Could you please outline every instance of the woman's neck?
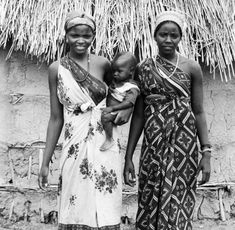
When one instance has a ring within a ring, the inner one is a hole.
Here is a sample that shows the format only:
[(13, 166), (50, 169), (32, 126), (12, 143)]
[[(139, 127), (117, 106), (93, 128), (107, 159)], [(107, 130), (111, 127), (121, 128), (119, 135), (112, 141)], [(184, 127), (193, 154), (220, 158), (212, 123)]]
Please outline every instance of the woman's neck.
[(87, 72), (90, 72), (90, 53), (88, 52), (82, 53), (84, 54), (79, 54), (71, 52), (69, 52), (68, 55), (68, 57), (78, 64), (80, 65), (85, 69), (86, 69)]
[(78, 54), (70, 51), (68, 55), (69, 55), (69, 57), (75, 60), (77, 60), (81, 61), (86, 59), (86, 61), (89, 55), (88, 51), (84, 52), (86, 53)]
[(166, 59), (171, 62), (173, 62), (173, 63), (177, 61), (177, 52), (172, 53), (168, 54), (163, 54), (159, 52), (159, 56), (160, 56)]

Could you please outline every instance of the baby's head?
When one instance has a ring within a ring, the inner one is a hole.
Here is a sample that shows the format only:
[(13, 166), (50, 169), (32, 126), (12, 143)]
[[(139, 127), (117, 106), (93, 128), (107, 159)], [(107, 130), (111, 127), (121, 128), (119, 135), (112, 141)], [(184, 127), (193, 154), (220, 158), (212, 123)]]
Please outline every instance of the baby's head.
[(137, 64), (137, 60), (135, 56), (132, 53), (128, 52), (119, 52), (114, 58), (112, 62), (112, 71), (115, 81), (119, 82), (128, 80), (133, 78), (135, 70)]

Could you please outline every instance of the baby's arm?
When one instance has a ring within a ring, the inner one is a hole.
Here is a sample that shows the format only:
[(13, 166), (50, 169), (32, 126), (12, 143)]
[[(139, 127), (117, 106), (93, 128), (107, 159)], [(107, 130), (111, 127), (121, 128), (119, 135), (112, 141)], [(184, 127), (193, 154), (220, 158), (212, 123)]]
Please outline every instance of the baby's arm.
[(128, 90), (126, 95), (123, 101), (114, 105), (111, 105), (104, 109), (104, 112), (109, 113), (109, 112), (113, 112), (126, 109), (132, 108), (134, 106), (136, 99), (139, 94), (139, 89), (137, 88), (130, 88), (132, 89)]
[(104, 108), (103, 111), (106, 113), (115, 112), (115, 111), (127, 109), (132, 107), (133, 105), (133, 103), (129, 101), (123, 100), (125, 101), (121, 102), (118, 104)]

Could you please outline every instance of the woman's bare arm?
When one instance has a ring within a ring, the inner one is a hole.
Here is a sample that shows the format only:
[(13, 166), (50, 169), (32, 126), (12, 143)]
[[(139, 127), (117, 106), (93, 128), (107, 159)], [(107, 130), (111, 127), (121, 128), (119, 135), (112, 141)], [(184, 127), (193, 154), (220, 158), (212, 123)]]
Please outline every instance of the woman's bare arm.
[[(196, 120), (196, 125), (199, 139), (201, 146), (209, 143), (207, 125), (205, 112), (203, 106), (203, 76), (201, 68), (199, 64), (195, 62), (193, 62), (191, 67), (192, 85), (191, 99), (192, 107)], [(210, 158), (211, 154), (210, 151), (203, 153), (202, 158), (199, 164), (198, 173), (202, 170), (202, 179), (201, 184), (208, 182), (210, 177)]]
[[(128, 140), (126, 153), (125, 158), (124, 175), (124, 179), (125, 183), (131, 186), (135, 185), (135, 172), (134, 165), (132, 160), (134, 152), (135, 149), (144, 127), (144, 104), (142, 96), (140, 94), (137, 99), (135, 105), (132, 117), (130, 126), (130, 130)], [(131, 175), (131, 180), (130, 177), (130, 173)]]
[(63, 125), (63, 107), (59, 100), (57, 96), (57, 82), (58, 62), (57, 64), (56, 62), (51, 64), (49, 68), (49, 75), (48, 82), (49, 80), (50, 100), (50, 117), (47, 129), (46, 144), (42, 162), (41, 169), (39, 177), (39, 185), (42, 189), (44, 186), (42, 185), (47, 183), (48, 170), (50, 161), (52, 156), (54, 152), (55, 147), (59, 138)]
[(50, 100), (50, 117), (48, 126), (47, 131), (46, 145), (43, 162), (44, 165), (48, 166), (58, 140), (63, 126), (63, 107), (59, 100), (57, 96), (57, 70), (58, 68), (55, 62), (49, 68), (49, 80)]

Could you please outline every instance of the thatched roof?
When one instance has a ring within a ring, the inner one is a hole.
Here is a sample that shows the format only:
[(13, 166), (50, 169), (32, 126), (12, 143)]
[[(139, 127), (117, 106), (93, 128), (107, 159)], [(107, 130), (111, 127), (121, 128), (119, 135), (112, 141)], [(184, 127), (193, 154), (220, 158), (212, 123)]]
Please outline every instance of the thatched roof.
[(94, 15), (97, 25), (95, 52), (105, 55), (112, 59), (114, 50), (118, 47), (121, 50), (128, 50), (134, 52), (137, 46), (140, 60), (151, 55), (156, 54), (157, 48), (152, 35), (156, 15), (163, 10), (172, 9), (176, 9), (185, 12), (187, 19), (187, 29), (180, 47), (180, 52), (187, 56), (197, 60), (199, 59), (209, 65), (212, 71), (218, 68), (221, 74), (221, 79), (226, 81), (234, 75), (232, 64), (235, 56), (235, 32), (234, 28), (235, 0), (119, 0), (117, 1), (109, 0), (5, 0), (0, 0), (0, 47), (5, 47), (10, 40), (12, 44), (9, 54), (14, 50), (22, 50), (30, 55), (37, 56), (39, 60), (48, 61), (56, 59), (61, 53), (64, 34), (63, 25), (67, 12), (76, 9), (82, 9)]

